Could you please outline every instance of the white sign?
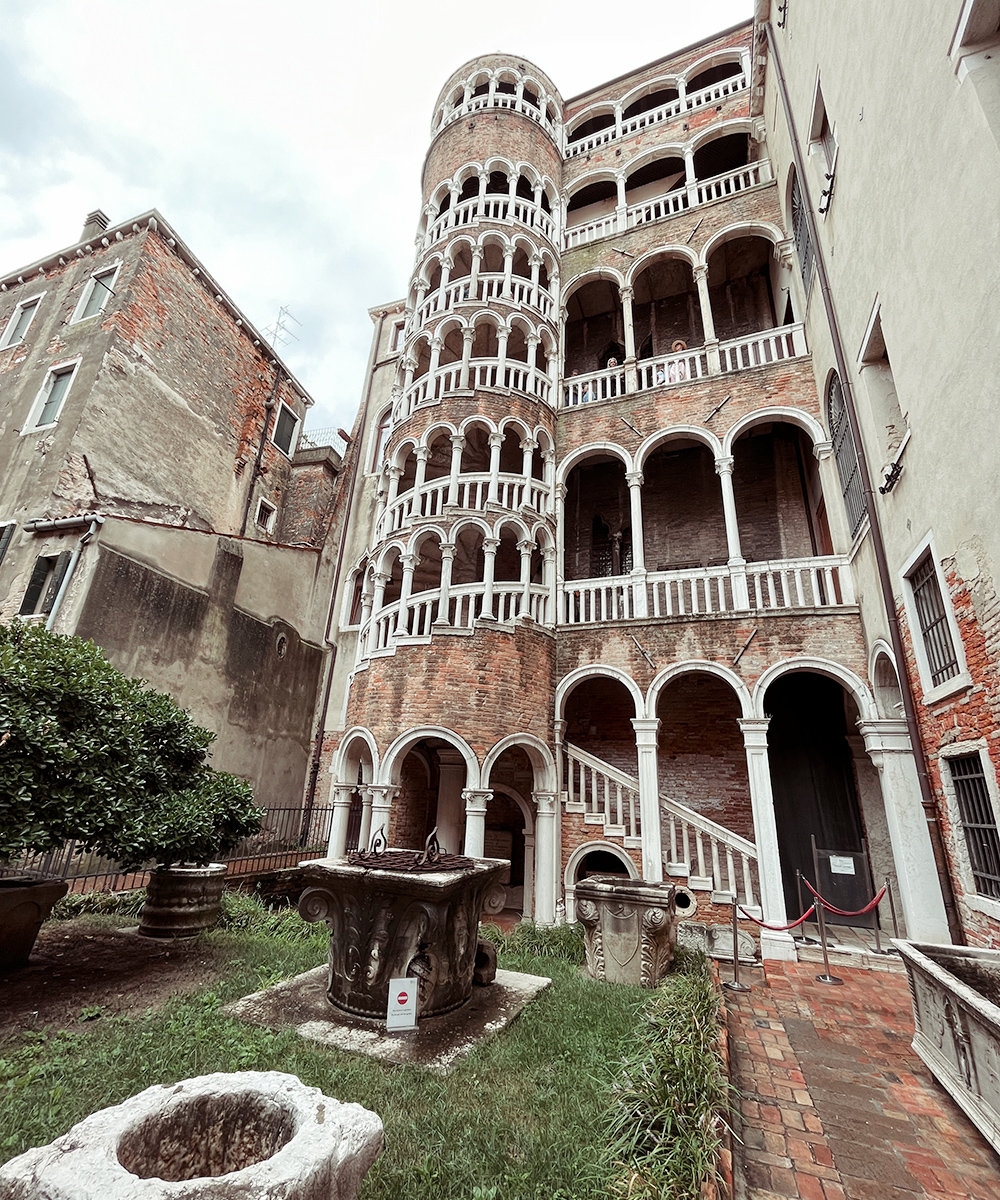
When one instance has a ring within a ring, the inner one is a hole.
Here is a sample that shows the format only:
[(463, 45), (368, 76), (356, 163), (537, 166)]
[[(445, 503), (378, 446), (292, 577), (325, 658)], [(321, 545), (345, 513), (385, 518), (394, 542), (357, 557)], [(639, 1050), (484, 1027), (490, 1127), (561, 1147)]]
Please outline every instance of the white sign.
[(855, 866), (853, 857), (831, 855), (829, 859), (831, 874), (851, 875), (855, 875)]
[(402, 978), (390, 980), (386, 1026), (387, 1030), (400, 1029), (414, 1029), (417, 1024), (417, 980), (413, 978)]

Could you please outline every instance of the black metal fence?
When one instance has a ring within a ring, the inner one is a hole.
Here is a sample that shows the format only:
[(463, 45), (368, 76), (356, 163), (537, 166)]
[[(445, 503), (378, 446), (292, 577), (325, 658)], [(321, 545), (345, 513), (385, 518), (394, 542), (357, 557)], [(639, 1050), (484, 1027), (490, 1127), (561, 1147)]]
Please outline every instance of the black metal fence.
[[(300, 807), (270, 809), (266, 814), (260, 832), (240, 842), (230, 854), (220, 857), (229, 867), (227, 878), (233, 880), (296, 865), (301, 859), (325, 855), (329, 839), (333, 807), (315, 806), (308, 811)], [(0, 870), (0, 874), (28, 874), (64, 878), (69, 881), (71, 893), (82, 894), (98, 891), (122, 891), (145, 886), (150, 875), (147, 867), (125, 872), (117, 862), (92, 853), (79, 852), (75, 842), (68, 842), (58, 850), (43, 854), (28, 854)]]

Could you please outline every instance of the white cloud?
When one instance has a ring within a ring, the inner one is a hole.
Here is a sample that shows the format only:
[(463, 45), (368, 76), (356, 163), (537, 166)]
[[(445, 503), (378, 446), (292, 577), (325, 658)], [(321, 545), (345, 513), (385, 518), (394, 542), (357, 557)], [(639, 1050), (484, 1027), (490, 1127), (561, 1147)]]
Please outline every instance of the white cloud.
[(76, 240), (86, 211), (101, 206), (115, 222), (157, 206), (255, 324), (267, 327), (286, 303), (301, 324), (283, 356), (317, 401), (309, 424), (349, 426), (359, 401), (371, 334), (367, 308), (404, 295), (412, 265), (421, 169), (436, 95), (453, 69), (479, 54), (505, 49), (529, 57), (569, 96), (750, 17), (753, 0), (706, 0), (697, 6), (675, 0), (636, 0), (625, 11), (591, 3), (538, 5), (537, 0), (511, 0), (504, 6), (381, 0), (366, 5), (290, 0), (281, 5), (253, 0), (172, 0), (168, 6), (144, 0), (7, 0), (0, 51), (0, 270), (11, 270)]

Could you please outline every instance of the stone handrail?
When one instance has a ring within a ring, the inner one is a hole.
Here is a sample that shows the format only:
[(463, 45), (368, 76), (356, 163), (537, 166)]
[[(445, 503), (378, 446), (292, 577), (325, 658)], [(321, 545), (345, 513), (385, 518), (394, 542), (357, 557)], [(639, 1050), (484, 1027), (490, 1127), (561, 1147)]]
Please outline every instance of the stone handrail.
[(497, 358), (470, 359), (467, 374), (459, 361), (438, 368), (434, 375), (426, 374), (415, 381), (402, 397), (399, 412), (394, 414), (394, 423), (406, 418), (422, 405), (436, 403), (445, 393), (482, 388), (502, 388), (512, 390), (550, 402), (551, 382), (541, 370), (520, 360), (506, 359), (503, 363)]
[(534, 287), (529, 279), (514, 274), (511, 278), (509, 287), (505, 287), (505, 277), (503, 273), (482, 273), (478, 276), (476, 289), (472, 290), (470, 275), (450, 282), (444, 289), (438, 289), (428, 295), (414, 313), (411, 331), (421, 328), (431, 318), (451, 311), (460, 303), (488, 302), (496, 299), (513, 307), (531, 307), (547, 319), (551, 316), (554, 306), (554, 301), (550, 293), (540, 285)]
[(472, 97), (456, 106), (451, 112), (447, 113), (433, 131), (435, 133), (457, 120), (471, 116), (490, 108), (501, 108), (517, 112), (537, 122), (552, 136), (554, 140), (558, 140), (558, 131), (540, 105), (533, 105), (528, 101), (513, 94), (495, 92), (476, 97)]
[(556, 236), (556, 224), (552, 216), (532, 201), (507, 194), (484, 194), (456, 204), (437, 217), (429, 226), (423, 242), (423, 249), (426, 250), (452, 230), (484, 221), (504, 223), (516, 222), (538, 232), (554, 244)]
[[(476, 472), (457, 475), (453, 508), (484, 511), (491, 502), (514, 512), (526, 508), (542, 516), (549, 510), (551, 490), (542, 480), (502, 472), (498, 477), (495, 501), (490, 501), (490, 473)], [(406, 527), (414, 520), (441, 517), (448, 502), (452, 481), (449, 475), (427, 482), (417, 493), (410, 489), (399, 495), (380, 517), (376, 527), (376, 542), (381, 541)]]
[[(728, 893), (749, 907), (756, 904), (752, 865), (757, 861), (757, 849), (754, 843), (661, 793), (659, 797), (661, 818), (664, 828), (664, 868), (668, 876), (685, 879), (692, 889)], [(564, 787), (566, 812), (583, 812), (585, 821), (602, 824), (606, 836), (622, 838), (625, 845), (641, 844), (639, 820), (639, 779), (567, 742), (564, 746)]]

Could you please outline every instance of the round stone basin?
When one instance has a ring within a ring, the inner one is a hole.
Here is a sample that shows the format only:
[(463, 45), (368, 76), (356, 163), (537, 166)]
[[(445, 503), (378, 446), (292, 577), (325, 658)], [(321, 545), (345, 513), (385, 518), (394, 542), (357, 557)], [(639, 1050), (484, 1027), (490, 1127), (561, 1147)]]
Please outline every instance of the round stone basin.
[(471, 995), (480, 916), (486, 895), (508, 868), (506, 860), (470, 859), (469, 866), (418, 873), (403, 870), (371, 868), (342, 859), (327, 858), (300, 863), (307, 885), (299, 900), (299, 912), (308, 921), (325, 920), (330, 929), (330, 972), (326, 996), (336, 1008), (366, 1021), (385, 1021), (391, 979), (411, 977), (417, 981), (419, 1018), (439, 1016), (465, 1003)]

